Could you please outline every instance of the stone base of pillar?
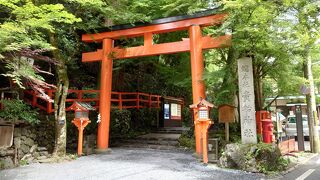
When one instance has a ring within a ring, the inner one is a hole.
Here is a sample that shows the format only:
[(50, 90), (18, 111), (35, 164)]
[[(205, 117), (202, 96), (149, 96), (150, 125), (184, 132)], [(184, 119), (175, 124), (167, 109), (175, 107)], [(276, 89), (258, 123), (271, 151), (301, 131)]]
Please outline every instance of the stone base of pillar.
[(201, 153), (199, 154), (195, 152), (195, 153), (192, 154), (192, 157), (195, 157), (197, 159), (202, 160), (202, 154)]
[(112, 153), (112, 152), (111, 148), (106, 148), (108, 149), (95, 149), (95, 153), (98, 154), (108, 154)]

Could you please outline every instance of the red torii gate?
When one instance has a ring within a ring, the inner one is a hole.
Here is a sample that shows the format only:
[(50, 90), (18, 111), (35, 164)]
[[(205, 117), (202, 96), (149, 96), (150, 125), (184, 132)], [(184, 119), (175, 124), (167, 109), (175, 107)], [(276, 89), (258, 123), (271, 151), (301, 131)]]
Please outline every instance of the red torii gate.
[[(204, 67), (202, 49), (221, 48), (230, 46), (231, 42), (231, 35), (226, 35), (213, 38), (209, 36), (202, 36), (201, 28), (203, 27), (221, 24), (227, 16), (227, 14), (221, 13), (222, 14), (205, 15), (201, 14), (185, 17), (187, 16), (180, 16), (156, 20), (151, 23), (140, 27), (135, 26), (112, 31), (93, 34), (82, 34), (82, 41), (87, 42), (102, 42), (102, 49), (99, 49), (95, 52), (82, 53), (82, 62), (87, 62), (102, 61), (101, 68), (101, 86), (99, 111), (101, 116), (101, 120), (98, 127), (97, 148), (102, 151), (108, 149), (109, 145), (109, 132), (111, 103), (112, 81), (112, 76), (113, 60), (148, 56), (174, 53), (190, 51), (192, 76), (192, 85), (193, 103), (197, 103), (200, 98), (205, 98), (205, 86), (202, 77)], [(153, 44), (153, 35), (156, 34), (178, 31), (182, 31), (183, 30), (189, 30), (189, 39), (182, 39), (182, 41), (158, 44)], [(142, 46), (123, 48), (113, 47), (114, 41), (118, 39), (138, 37), (143, 35), (144, 39), (144, 45)], [(200, 133), (200, 127), (195, 125), (196, 153), (201, 154)], [(198, 119), (196, 109), (194, 112), (194, 120)]]

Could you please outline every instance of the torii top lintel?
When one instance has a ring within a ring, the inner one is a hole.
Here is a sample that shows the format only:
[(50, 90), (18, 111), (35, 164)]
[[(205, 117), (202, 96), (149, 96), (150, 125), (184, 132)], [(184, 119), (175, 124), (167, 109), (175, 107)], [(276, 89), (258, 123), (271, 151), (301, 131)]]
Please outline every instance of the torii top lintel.
[[(130, 58), (155, 55), (176, 53), (181, 52), (185, 52), (190, 50), (190, 43), (189, 39), (182, 39), (182, 41), (167, 43), (157, 44), (153, 44), (152, 39), (153, 34), (172, 32), (176, 31), (187, 30), (190, 26), (197, 25), (203, 27), (216, 25), (220, 24), (224, 21), (227, 16), (226, 12), (219, 14), (214, 14), (197, 17), (193, 17), (179, 20), (156, 24), (151, 24), (143, 26), (134, 27), (112, 31), (93, 34), (82, 34), (82, 41), (87, 42), (100, 42), (104, 39), (112, 39), (114, 40), (122, 38), (129, 38), (141, 36), (144, 36), (144, 46), (141, 46), (125, 48), (114, 47), (111, 51), (112, 55), (112, 59), (119, 59)], [(230, 46), (231, 42), (231, 35), (225, 35), (213, 38), (209, 36), (202, 37), (201, 41), (202, 43), (202, 49), (221, 48)], [(103, 54), (102, 49), (99, 49), (95, 52), (88, 52), (82, 54), (82, 62), (89, 62), (98, 61), (102, 60)]]

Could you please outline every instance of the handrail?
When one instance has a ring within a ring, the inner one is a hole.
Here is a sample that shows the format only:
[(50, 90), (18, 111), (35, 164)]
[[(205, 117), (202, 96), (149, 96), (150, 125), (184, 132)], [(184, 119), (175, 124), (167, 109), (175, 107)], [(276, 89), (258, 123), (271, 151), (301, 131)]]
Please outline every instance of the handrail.
[[(160, 100), (161, 96), (159, 95), (145, 93), (139, 92), (112, 92), (112, 99), (111, 97), (112, 108), (125, 109), (129, 109), (136, 108), (134, 109), (147, 108), (160, 108)], [(68, 103), (68, 106), (75, 101), (86, 102), (92, 104), (95, 108), (99, 108), (99, 96), (100, 90), (79, 90), (69, 89), (67, 98), (65, 103)], [(45, 110), (48, 114), (54, 112), (53, 103), (49, 101), (49, 100), (39, 96), (35, 91), (31, 90), (24, 90), (25, 94), (24, 98), (26, 102), (30, 104), (34, 107), (37, 107), (42, 110)], [(46, 89), (46, 94), (52, 99), (54, 99), (54, 94), (56, 90), (50, 89)]]

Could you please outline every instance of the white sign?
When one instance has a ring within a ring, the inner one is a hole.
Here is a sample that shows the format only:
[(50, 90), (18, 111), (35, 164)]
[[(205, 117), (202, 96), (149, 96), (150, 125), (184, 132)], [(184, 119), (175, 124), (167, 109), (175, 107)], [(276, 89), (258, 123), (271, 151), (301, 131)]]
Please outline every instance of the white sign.
[(171, 118), (174, 119), (181, 119), (181, 105), (179, 104), (171, 103), (171, 110), (170, 108), (171, 112)]
[(251, 58), (246, 57), (238, 59), (238, 68), (239, 88), (239, 92), (240, 110), (241, 132), (241, 136), (242, 142), (243, 144), (252, 143), (257, 143), (256, 124), (255, 114), (254, 91), (253, 77), (252, 62)]
[(169, 112), (169, 104), (164, 104), (164, 119), (170, 119)]
[(177, 104), (173, 104), (172, 102), (171, 107), (171, 116), (178, 116), (178, 108)]

